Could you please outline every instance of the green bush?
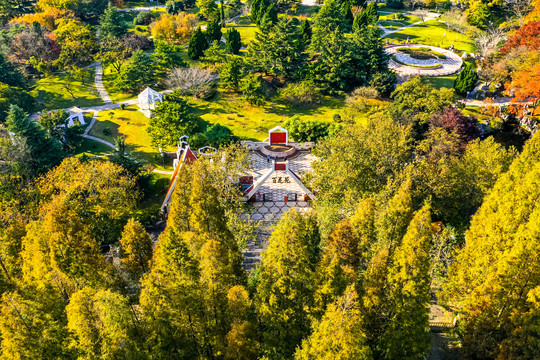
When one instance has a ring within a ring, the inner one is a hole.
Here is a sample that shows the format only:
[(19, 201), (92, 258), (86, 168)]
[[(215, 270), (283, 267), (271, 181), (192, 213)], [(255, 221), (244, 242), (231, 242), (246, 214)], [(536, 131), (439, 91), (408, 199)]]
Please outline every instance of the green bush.
[(338, 131), (342, 129), (342, 125), (336, 122), (327, 122), (315, 120), (301, 120), (297, 115), (285, 121), (284, 125), (288, 130), (291, 137), (297, 142), (316, 141), (333, 135)]
[(283, 101), (292, 105), (312, 106), (316, 106), (320, 104), (323, 98), (321, 91), (312, 81), (305, 81), (298, 83), (292, 83), (288, 85), (284, 88), (280, 90), (279, 95)]
[(151, 12), (139, 12), (135, 18), (134, 17), (133, 24), (136, 25), (149, 25), (153, 20), (154, 19)]

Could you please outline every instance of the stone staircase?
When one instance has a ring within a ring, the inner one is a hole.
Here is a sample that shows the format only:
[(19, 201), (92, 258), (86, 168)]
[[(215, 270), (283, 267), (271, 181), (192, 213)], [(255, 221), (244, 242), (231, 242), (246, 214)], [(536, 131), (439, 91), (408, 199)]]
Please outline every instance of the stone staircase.
[(271, 234), (273, 229), (277, 223), (277, 221), (261, 221), (256, 233), (257, 237), (256, 240), (247, 243), (248, 248), (243, 254), (244, 257), (243, 266), (248, 273), (255, 269), (262, 259), (262, 254), (267, 247), (269, 243), (269, 238)]

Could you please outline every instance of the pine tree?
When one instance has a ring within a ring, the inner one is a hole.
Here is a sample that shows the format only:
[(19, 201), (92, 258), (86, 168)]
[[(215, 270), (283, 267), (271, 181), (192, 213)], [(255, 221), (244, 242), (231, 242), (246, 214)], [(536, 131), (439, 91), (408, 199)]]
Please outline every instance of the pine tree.
[(340, 360), (351, 359), (368, 360), (372, 359), (371, 351), (367, 344), (366, 337), (361, 325), (361, 312), (358, 297), (352, 285), (346, 290), (344, 295), (337, 299), (335, 303), (331, 304), (319, 323), (315, 324), (313, 333), (307, 339), (302, 342), (302, 346), (295, 352), (295, 360), (339, 359)]
[(102, 41), (110, 37), (119, 39), (127, 34), (127, 27), (116, 7), (111, 6), (110, 2), (108, 7), (100, 18), (99, 29), (99, 36)]
[(304, 43), (304, 47), (307, 48), (311, 42), (312, 35), (312, 31), (311, 26), (309, 20), (306, 19), (302, 21), (300, 28), (300, 37)]
[(316, 222), (314, 217), (310, 215), (301, 215), (293, 209), (283, 217), (271, 236), (269, 248), (263, 253), (262, 265), (257, 286), (258, 308), (263, 329), (263, 347), (265, 354), (273, 357), (286, 358), (290, 356), (303, 338), (309, 333), (309, 325), (308, 310), (313, 304), (313, 288), (312, 281), (318, 260), (318, 248), (320, 239)]
[(370, 2), (367, 6), (365, 10), (368, 21), (368, 24), (371, 25), (377, 26), (377, 22), (379, 17), (377, 10), (377, 3), (375, 2)]
[(325, 2), (313, 19), (313, 32), (310, 51), (315, 53), (323, 50), (329, 40), (327, 39), (337, 31), (343, 32), (345, 23), (345, 20), (341, 11), (340, 3), (336, 0), (330, 0)]
[(458, 75), (454, 82), (454, 88), (459, 95), (465, 96), (469, 92), (473, 90), (478, 80), (478, 74), (471, 64), (466, 64), (464, 68)]
[(352, 12), (352, 5), (350, 1), (346, 1), (341, 5), (341, 9), (342, 15), (347, 25), (348, 30), (349, 30), (353, 27), (354, 16)]
[(239, 31), (235, 28), (231, 28), (226, 32), (225, 36), (226, 40), (226, 47), (227, 51), (231, 54), (237, 55), (238, 54), (240, 50), (242, 45), (241, 41), (241, 37)]
[(354, 19), (352, 28), (354, 33), (359, 33), (363, 32), (368, 25), (369, 24), (369, 20), (367, 11), (365, 9), (361, 9), (363, 10), (359, 11)]
[(221, 25), (219, 21), (219, 19), (214, 19), (208, 23), (205, 33), (207, 40), (208, 43), (211, 44), (215, 41), (221, 41), (222, 34)]
[(152, 241), (149, 235), (141, 224), (141, 223), (132, 218), (127, 223), (120, 239), (122, 264), (135, 279), (138, 279), (142, 274), (148, 270), (148, 264), (152, 256)]
[(305, 56), (303, 53), (303, 45), (296, 28), (291, 19), (281, 18), (266, 36), (259, 36), (249, 45), (247, 60), (254, 68), (262, 70), (269, 74), (279, 76), (284, 76), (288, 78), (296, 78), (300, 77), (303, 70)]
[(376, 26), (371, 26), (367, 27), (364, 27), (363, 30), (354, 34), (354, 39), (357, 49), (363, 61), (366, 79), (370, 79), (377, 74), (389, 71), (388, 70), (388, 56), (384, 50), (384, 46), (381, 37), (381, 30)]
[(220, 83), (227, 89), (238, 91), (240, 83), (242, 76), (244, 64), (243, 63), (242, 58), (235, 56), (228, 58), (221, 68), (220, 77)]
[(115, 88), (124, 92), (136, 92), (153, 83), (155, 75), (155, 66), (149, 55), (140, 50), (133, 53), (127, 65), (123, 66), (115, 80), (114, 84)]
[(263, 2), (263, 0), (253, 0), (251, 4), (251, 20), (253, 23), (257, 23), (258, 21), (258, 15), (259, 9), (261, 5)]
[(37, 173), (44, 171), (59, 164), (63, 157), (63, 153), (61, 149), (60, 143), (56, 140), (48, 136), (46, 131), (36, 121), (29, 119), (27, 115), (22, 109), (15, 105), (11, 105), (6, 120), (7, 129), (19, 137), (25, 140), (27, 146), (28, 146), (31, 157), (30, 168)]
[(414, 216), (400, 245), (396, 248), (388, 278), (388, 282), (390, 289), (391, 308), (389, 321), (390, 326), (386, 329), (382, 342), (382, 347), (386, 359), (420, 359), (426, 354), (430, 347), (429, 324), (430, 279), (429, 275), (430, 267), (430, 250), (432, 233), (430, 204), (426, 204)]
[(188, 46), (188, 54), (191, 59), (195, 60), (202, 56), (204, 52), (208, 47), (208, 42), (200, 27), (198, 27), (190, 39)]

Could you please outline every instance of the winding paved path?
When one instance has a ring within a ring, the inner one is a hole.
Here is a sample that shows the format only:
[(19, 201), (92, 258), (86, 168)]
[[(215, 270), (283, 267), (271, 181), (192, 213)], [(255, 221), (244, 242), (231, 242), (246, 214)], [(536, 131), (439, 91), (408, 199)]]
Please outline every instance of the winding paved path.
[(102, 62), (98, 62), (94, 64), (95, 70), (95, 85), (98, 92), (105, 104), (110, 103), (112, 103), (110, 97), (104, 87), (103, 81), (103, 71)]

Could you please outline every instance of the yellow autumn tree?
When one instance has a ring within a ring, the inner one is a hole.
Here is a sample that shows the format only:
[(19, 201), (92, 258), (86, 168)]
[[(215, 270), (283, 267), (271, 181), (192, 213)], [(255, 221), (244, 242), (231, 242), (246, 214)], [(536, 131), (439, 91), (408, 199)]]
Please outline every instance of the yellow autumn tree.
[(182, 12), (177, 15), (175, 15), (164, 13), (154, 22), (150, 25), (151, 33), (155, 40), (165, 42), (169, 44), (181, 44), (187, 42), (191, 36), (197, 22), (196, 16), (192, 14), (188, 14)]
[(390, 307), (389, 318), (389, 324), (383, 336), (382, 347), (385, 359), (406, 360), (422, 359), (430, 348), (429, 325), (430, 278), (430, 252), (432, 233), (430, 204), (425, 204), (423, 208), (416, 212), (400, 245), (396, 248), (388, 277)]
[(137, 279), (142, 274), (148, 270), (148, 263), (152, 256), (152, 241), (149, 235), (144, 228), (141, 223), (131, 218), (124, 228), (122, 235), (120, 239), (122, 264), (130, 274), (131, 274)]
[(301, 347), (295, 352), (295, 360), (347, 360), (351, 359), (364, 360), (372, 359), (372, 355), (362, 328), (361, 314), (358, 296), (351, 285), (337, 301), (330, 305), (319, 323), (315, 324), (313, 333), (307, 339), (303, 341)]
[[(531, 359), (540, 357), (539, 348), (523, 337), (537, 331), (540, 314), (537, 302), (538, 288), (540, 284), (540, 268), (537, 263), (540, 258), (540, 211), (538, 179), (540, 175), (540, 135), (538, 133), (527, 142), (521, 155), (515, 159), (508, 171), (500, 177), (480, 208), (472, 218), (471, 225), (466, 234), (466, 243), (464, 248), (458, 252), (450, 273), (447, 297), (459, 308), (465, 356), (480, 358), (505, 359)], [(530, 344), (523, 347), (519, 344)]]

